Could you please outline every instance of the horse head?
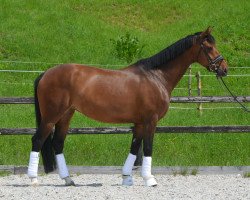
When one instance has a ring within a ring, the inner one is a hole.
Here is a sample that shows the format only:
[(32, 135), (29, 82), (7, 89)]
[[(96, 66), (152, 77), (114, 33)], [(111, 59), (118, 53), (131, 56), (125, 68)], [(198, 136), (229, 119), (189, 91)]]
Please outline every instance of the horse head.
[(215, 40), (211, 33), (212, 29), (209, 27), (203, 32), (199, 33), (199, 35), (197, 35), (195, 43), (199, 46), (198, 49), (199, 47), (197, 58), (197, 62), (206, 67), (208, 70), (216, 73), (218, 77), (226, 76), (227, 75), (228, 67), (227, 63), (223, 57), (219, 52), (216, 47)]

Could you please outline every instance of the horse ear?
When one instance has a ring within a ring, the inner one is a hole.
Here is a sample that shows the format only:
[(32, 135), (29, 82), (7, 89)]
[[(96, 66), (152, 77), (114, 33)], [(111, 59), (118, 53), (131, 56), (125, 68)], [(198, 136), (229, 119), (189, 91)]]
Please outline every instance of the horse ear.
[(212, 30), (213, 29), (209, 26), (207, 29), (200, 34), (200, 39), (203, 40), (208, 36), (211, 34)]

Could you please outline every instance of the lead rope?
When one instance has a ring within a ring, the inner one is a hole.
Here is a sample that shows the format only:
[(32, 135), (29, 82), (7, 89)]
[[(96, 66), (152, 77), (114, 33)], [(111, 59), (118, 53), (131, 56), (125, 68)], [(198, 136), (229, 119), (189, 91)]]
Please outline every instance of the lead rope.
[[(221, 78), (223, 77), (217, 77), (218, 81), (220, 79), (226, 89), (237, 103), (241, 106), (244, 111), (249, 112), (250, 112), (250, 110), (237, 99), (237, 97), (233, 94), (225, 83), (223, 79)], [(220, 81), (219, 82), (221, 85)]]

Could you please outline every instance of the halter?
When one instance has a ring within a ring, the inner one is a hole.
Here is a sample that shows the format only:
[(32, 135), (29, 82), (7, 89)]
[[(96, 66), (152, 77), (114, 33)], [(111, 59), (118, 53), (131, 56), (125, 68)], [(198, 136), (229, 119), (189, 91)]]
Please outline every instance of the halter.
[(213, 72), (217, 72), (220, 67), (221, 64), (224, 59), (223, 56), (219, 55), (213, 59), (209, 56), (209, 54), (207, 50), (204, 46), (203, 41), (200, 45), (200, 49), (198, 54), (197, 59), (198, 60), (201, 50), (202, 49), (207, 59), (209, 64), (208, 65), (208, 70)]

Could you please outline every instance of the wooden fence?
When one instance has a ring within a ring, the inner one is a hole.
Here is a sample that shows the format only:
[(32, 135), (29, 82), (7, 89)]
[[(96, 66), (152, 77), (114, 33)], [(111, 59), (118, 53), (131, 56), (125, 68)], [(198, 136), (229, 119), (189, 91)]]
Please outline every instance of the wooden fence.
[[(235, 102), (235, 99), (233, 97), (227, 96), (189, 96), (185, 97), (181, 96), (179, 97), (172, 97), (171, 99), (171, 103), (230, 103)], [(34, 98), (32, 97), (3, 97), (1, 98), (0, 99), (0, 104), (33, 104), (34, 102)], [(237, 96), (237, 100), (240, 102), (244, 102), (245, 103), (250, 102), (250, 96)]]
[[(225, 133), (240, 132), (250, 133), (250, 126), (240, 126), (234, 125), (236, 126), (175, 126), (161, 127), (157, 127), (156, 132), (159, 133), (212, 133), (221, 132)], [(87, 128), (72, 128), (69, 130), (69, 134), (126, 134), (132, 132), (132, 127), (89, 127)], [(171, 100), (172, 103), (228, 103), (235, 102), (235, 99), (233, 97), (223, 96), (219, 96), (193, 97), (189, 96), (187, 97), (172, 97)], [(0, 135), (33, 135), (37, 129), (34, 128), (0, 128)], [(34, 98), (30, 97), (6, 97), (4, 98), (0, 98), (0, 104), (34, 104)], [(250, 102), (250, 96), (238, 96), (237, 99), (238, 101), (248, 103), (246, 102)]]
[[(164, 126), (160, 127), (162, 126), (156, 128), (156, 133), (216, 133), (220, 132), (227, 133), (235, 133), (239, 132), (244, 133), (250, 133), (250, 126), (170, 126), (166, 127)], [(132, 133), (132, 131), (133, 127), (88, 127), (84, 128), (70, 128), (69, 130), (69, 134), (127, 134)], [(36, 128), (0, 128), (0, 135), (32, 135), (36, 132)]]

